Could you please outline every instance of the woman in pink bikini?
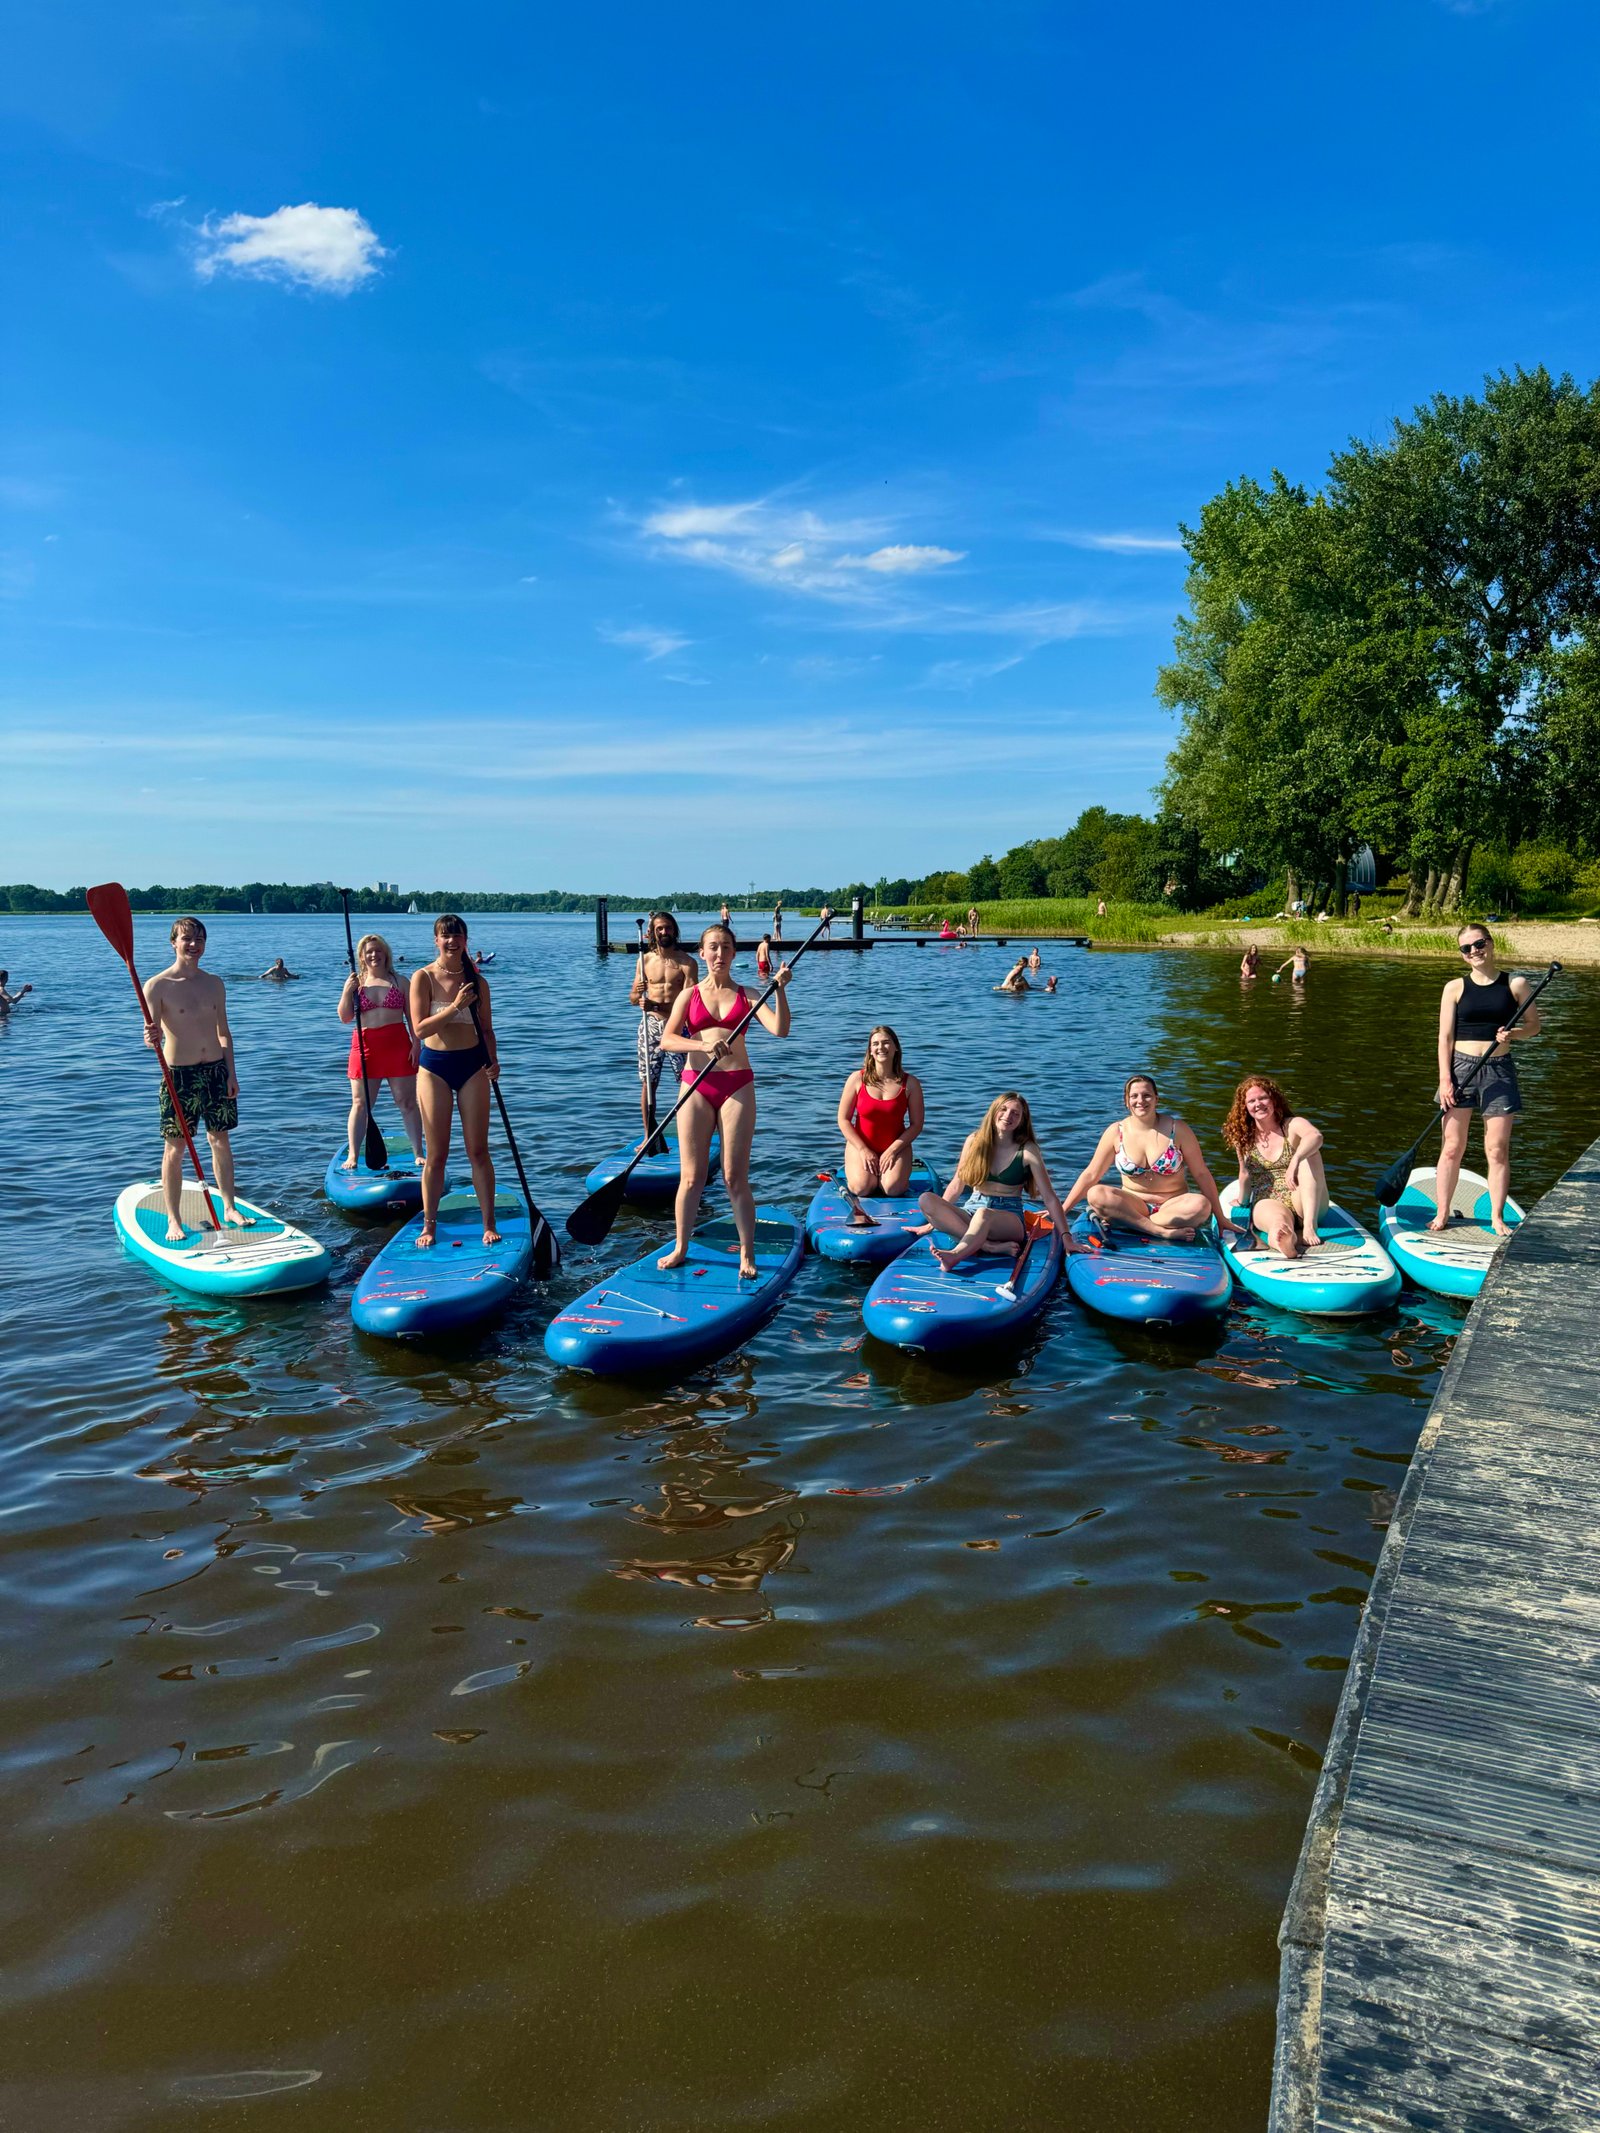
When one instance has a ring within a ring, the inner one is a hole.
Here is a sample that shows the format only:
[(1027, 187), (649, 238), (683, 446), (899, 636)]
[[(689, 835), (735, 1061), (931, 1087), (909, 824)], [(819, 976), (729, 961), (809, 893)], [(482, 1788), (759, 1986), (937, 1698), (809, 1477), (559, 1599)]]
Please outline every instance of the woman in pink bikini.
[[(707, 975), (677, 994), (660, 1040), (662, 1049), (686, 1055), (685, 1087), (691, 1092), (678, 1112), (680, 1180), (676, 1201), (676, 1243), (657, 1265), (665, 1270), (684, 1263), (707, 1177), (710, 1145), (714, 1130), (720, 1129), (723, 1175), (740, 1240), (740, 1275), (754, 1278), (755, 1205), (747, 1174), (756, 1112), (754, 1081), (743, 1034), (731, 1034), (752, 1003), (731, 975), (736, 942), (731, 928), (719, 923), (706, 927), (699, 944)], [(791, 970), (786, 962), (774, 974), (776, 1003), (759, 1007), (755, 1016), (772, 1036), (787, 1037), (792, 1023), (786, 989)]]
[(846, 1079), (836, 1120), (845, 1141), (845, 1182), (854, 1195), (900, 1195), (906, 1193), (913, 1157), (913, 1145), (925, 1122), (924, 1096), (919, 1080), (904, 1070), (900, 1041), (891, 1026), (881, 1024), (871, 1031), (863, 1064)]
[(337, 1006), (340, 1021), (353, 1026), (359, 981), (362, 1030), (352, 1032), (347, 1068), (351, 1091), (346, 1170), (356, 1170), (368, 1113), (362, 1094), (362, 1048), (365, 1052), (365, 1080), (373, 1097), (386, 1079), (419, 1168), (424, 1160), (423, 1129), (416, 1091), (418, 1048), (411, 1031), (406, 996), (400, 987), (387, 941), (376, 933), (362, 936), (355, 951), (360, 978), (347, 977)]
[[(1190, 1126), (1175, 1114), (1160, 1113), (1155, 1079), (1138, 1073), (1127, 1080), (1124, 1090), (1126, 1116), (1105, 1129), (1089, 1162), (1062, 1202), (1068, 1211), (1085, 1198), (1095, 1219), (1166, 1241), (1192, 1242), (1198, 1227), (1213, 1213), (1224, 1226), (1231, 1220), (1221, 1207), (1218, 1189)], [(1102, 1182), (1113, 1164), (1118, 1178), (1115, 1184)]]

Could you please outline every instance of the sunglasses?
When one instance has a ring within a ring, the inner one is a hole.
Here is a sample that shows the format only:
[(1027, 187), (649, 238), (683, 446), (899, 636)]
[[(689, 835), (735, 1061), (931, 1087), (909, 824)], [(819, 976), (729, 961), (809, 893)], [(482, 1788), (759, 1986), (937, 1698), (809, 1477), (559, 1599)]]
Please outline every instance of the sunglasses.
[(1460, 953), (1464, 956), (1488, 952), (1491, 946), (1490, 940), (1479, 938), (1460, 945)]

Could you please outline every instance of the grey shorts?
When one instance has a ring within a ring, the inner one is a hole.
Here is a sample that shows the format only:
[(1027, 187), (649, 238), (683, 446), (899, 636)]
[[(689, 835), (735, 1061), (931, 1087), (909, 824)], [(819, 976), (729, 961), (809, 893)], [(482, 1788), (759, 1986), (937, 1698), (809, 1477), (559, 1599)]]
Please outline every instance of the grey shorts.
[(657, 1091), (664, 1066), (670, 1064), (673, 1075), (681, 1082), (686, 1055), (664, 1051), (660, 1042), (665, 1026), (665, 1018), (645, 1010), (641, 1015), (637, 1041), (637, 1057), (640, 1083), (648, 1086), (653, 1100)]
[(989, 1210), (1011, 1214), (1020, 1217), (1025, 1213), (1025, 1200), (1023, 1195), (988, 1195), (972, 1190), (964, 1203), (964, 1210), (970, 1212)]
[(1521, 1114), (1523, 1107), (1515, 1062), (1509, 1057), (1486, 1060), (1480, 1056), (1454, 1052), (1451, 1065), (1452, 1084), (1460, 1107), (1477, 1111), (1484, 1119)]

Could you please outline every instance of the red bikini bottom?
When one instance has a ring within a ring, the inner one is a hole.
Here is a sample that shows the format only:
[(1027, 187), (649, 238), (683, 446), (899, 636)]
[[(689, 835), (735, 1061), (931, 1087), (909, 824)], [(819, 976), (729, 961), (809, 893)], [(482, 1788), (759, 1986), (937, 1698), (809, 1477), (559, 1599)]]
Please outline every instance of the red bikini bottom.
[(714, 1111), (720, 1110), (722, 1104), (727, 1098), (754, 1082), (753, 1070), (745, 1068), (730, 1070), (705, 1070), (689, 1084), (693, 1092), (703, 1096)]

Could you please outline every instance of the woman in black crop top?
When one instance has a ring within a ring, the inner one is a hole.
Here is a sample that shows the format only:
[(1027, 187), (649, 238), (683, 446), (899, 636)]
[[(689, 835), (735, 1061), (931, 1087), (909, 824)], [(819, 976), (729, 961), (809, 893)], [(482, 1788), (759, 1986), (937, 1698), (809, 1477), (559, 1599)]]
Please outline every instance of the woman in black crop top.
[(1528, 1011), (1513, 1029), (1508, 1025), (1531, 992), (1527, 979), (1499, 972), (1490, 929), (1474, 921), (1460, 928), (1457, 942), (1467, 970), (1443, 988), (1438, 1032), (1439, 1104), (1446, 1114), (1436, 1178), (1437, 1214), (1429, 1227), (1443, 1231), (1450, 1219), (1449, 1210), (1465, 1152), (1473, 1110), (1482, 1116), (1492, 1226), (1501, 1237), (1511, 1233), (1503, 1213), (1510, 1182), (1510, 1148), (1515, 1117), (1523, 1109), (1516, 1068), (1510, 1054), (1511, 1042), (1538, 1034), (1540, 1023), (1537, 1007)]

